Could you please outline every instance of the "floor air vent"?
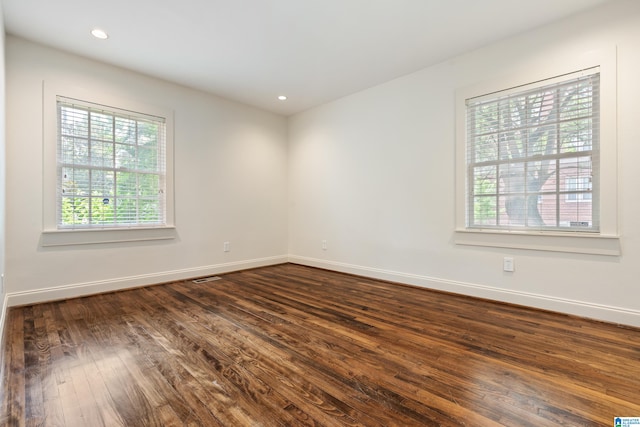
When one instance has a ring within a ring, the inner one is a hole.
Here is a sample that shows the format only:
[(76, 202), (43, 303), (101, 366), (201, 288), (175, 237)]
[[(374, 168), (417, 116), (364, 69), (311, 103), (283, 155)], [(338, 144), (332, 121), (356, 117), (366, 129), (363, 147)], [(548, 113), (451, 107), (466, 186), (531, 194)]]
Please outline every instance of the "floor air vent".
[(222, 278), (218, 276), (209, 276), (211, 277), (206, 277), (193, 280), (191, 281), (194, 283), (198, 284), (203, 283), (220, 280)]

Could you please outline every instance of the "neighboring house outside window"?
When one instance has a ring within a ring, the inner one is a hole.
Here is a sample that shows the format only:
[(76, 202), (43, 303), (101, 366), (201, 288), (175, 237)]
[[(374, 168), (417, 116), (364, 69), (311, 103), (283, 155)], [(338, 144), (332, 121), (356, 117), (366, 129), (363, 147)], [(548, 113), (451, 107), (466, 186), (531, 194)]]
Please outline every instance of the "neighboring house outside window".
[(592, 200), (591, 183), (591, 177), (587, 176), (567, 176), (565, 186), (570, 191), (575, 191), (575, 193), (568, 193), (566, 196), (566, 201), (571, 202), (584, 202)]

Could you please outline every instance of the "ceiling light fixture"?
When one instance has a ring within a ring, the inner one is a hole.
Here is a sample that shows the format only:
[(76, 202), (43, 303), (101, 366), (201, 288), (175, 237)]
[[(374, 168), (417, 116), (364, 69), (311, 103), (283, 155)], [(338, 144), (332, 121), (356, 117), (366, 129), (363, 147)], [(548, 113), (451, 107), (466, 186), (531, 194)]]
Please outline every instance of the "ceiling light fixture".
[(281, 95), (279, 97), (278, 95), (278, 99), (281, 101), (283, 101), (287, 100), (287, 96)]
[(95, 37), (102, 40), (107, 39), (109, 38), (108, 34), (104, 31), (100, 29), (96, 28), (91, 31), (91, 34)]

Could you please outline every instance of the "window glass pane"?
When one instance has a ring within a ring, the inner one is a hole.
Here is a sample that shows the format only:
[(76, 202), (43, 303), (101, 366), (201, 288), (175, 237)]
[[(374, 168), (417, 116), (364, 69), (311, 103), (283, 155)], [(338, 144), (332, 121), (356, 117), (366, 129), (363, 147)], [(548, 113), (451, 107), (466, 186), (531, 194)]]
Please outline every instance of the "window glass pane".
[(91, 156), (91, 165), (95, 166), (113, 168), (114, 157), (113, 154), (114, 147), (112, 143), (108, 142), (93, 141), (90, 148)]
[(115, 144), (115, 160), (116, 168), (134, 169), (136, 166), (136, 160), (137, 150), (135, 146), (129, 145), (119, 144)]
[(67, 197), (63, 196), (61, 201), (62, 209), (62, 220), (64, 224), (75, 225), (86, 225), (90, 223), (90, 219), (89, 198), (79, 197)]
[(557, 124), (548, 124), (544, 123), (535, 123), (528, 131), (527, 139), (528, 141), (528, 147), (527, 156), (532, 156), (551, 155), (557, 152)]
[(114, 207), (110, 198), (106, 197), (93, 197), (91, 200), (91, 220), (92, 224), (104, 225), (113, 223), (114, 215)]
[(111, 115), (95, 112), (90, 112), (90, 120), (91, 138), (93, 139), (111, 141), (109, 140), (113, 140), (113, 116)]
[(497, 212), (496, 201), (496, 196), (478, 196), (473, 199), (474, 207), (474, 224), (478, 226), (493, 226), (497, 225), (496, 210)]
[(116, 117), (115, 120), (115, 141), (119, 143), (135, 145), (137, 137), (136, 121), (128, 118)]
[(564, 87), (560, 89), (559, 94), (562, 98), (562, 103), (560, 106), (560, 120), (565, 121), (574, 120), (592, 116), (593, 112), (593, 89), (591, 80), (587, 79)]
[(91, 174), (92, 186), (92, 195), (95, 196), (108, 197), (112, 197), (115, 195), (114, 186), (114, 171), (109, 171), (93, 170)]
[(138, 170), (147, 171), (152, 171), (158, 169), (158, 153), (156, 149), (151, 149), (144, 147), (138, 148), (138, 164), (137, 166)]
[[(591, 190), (592, 168), (592, 162), (590, 157), (573, 157), (560, 160), (560, 191), (578, 191)], [(587, 183), (587, 187), (583, 185)]]
[[(498, 101), (499, 129), (504, 132), (513, 132), (519, 130), (522, 126), (524, 118), (522, 115), (524, 112), (524, 97), (511, 97)], [(512, 136), (512, 133), (507, 134)]]
[(159, 207), (159, 203), (157, 199), (140, 199), (140, 205), (139, 214), (140, 216), (139, 221), (143, 223), (156, 223), (162, 219), (159, 215), (160, 210)]
[(474, 168), (474, 194), (478, 195), (483, 194), (495, 194), (497, 190), (497, 166), (485, 166), (483, 167), (478, 167)]
[(131, 224), (137, 222), (137, 200), (130, 198), (119, 198), (116, 207), (116, 212), (117, 222), (121, 224)]
[(149, 148), (153, 148), (157, 147), (158, 139), (158, 123), (144, 122), (142, 121), (138, 123), (138, 144)]
[(491, 161), (497, 159), (498, 153), (497, 134), (499, 123), (497, 105), (493, 104), (484, 104), (473, 108), (471, 114), (473, 114), (473, 122), (474, 128), (470, 133), (475, 135), (472, 146), (471, 152), (474, 157), (475, 162)]
[(581, 203), (576, 202), (572, 203), (568, 202), (560, 204), (560, 225), (564, 227), (575, 228), (586, 228), (590, 227), (592, 223), (591, 203), (590, 201), (580, 202)]
[(89, 165), (89, 144), (88, 140), (83, 138), (61, 137), (61, 158), (62, 162), (68, 164), (85, 165)]
[(69, 107), (62, 105), (59, 110), (60, 134), (64, 136), (74, 136), (88, 138), (89, 120), (89, 113), (85, 110)]
[(557, 91), (553, 90), (549, 90), (547, 91), (544, 90), (540, 91), (535, 91), (527, 96), (527, 118), (529, 123), (539, 124), (542, 123), (548, 123), (557, 120), (556, 104), (555, 104), (558, 99)]
[(137, 196), (137, 174), (128, 172), (116, 172), (116, 180), (117, 184), (116, 191), (118, 197), (127, 196)]
[(518, 227), (523, 227), (525, 224), (525, 199), (523, 195), (510, 195), (508, 196), (502, 196), (498, 198), (499, 214), (499, 226)]
[[(526, 167), (525, 185), (527, 193), (535, 193), (555, 191), (555, 187), (549, 184), (555, 182), (556, 160), (541, 160), (537, 161), (527, 162)], [(555, 178), (550, 182), (551, 177)]]
[(554, 192), (554, 194), (540, 194), (538, 197), (538, 210), (542, 219), (544, 226), (551, 227), (558, 227), (557, 216), (557, 196)]
[(499, 193), (505, 194), (506, 193), (511, 194), (515, 193), (522, 194), (525, 192), (525, 163), (510, 163), (501, 165), (500, 174)]
[(514, 130), (509, 132), (503, 132), (498, 135), (499, 140), (498, 147), (500, 160), (510, 160), (523, 158), (525, 154), (525, 144), (526, 138), (522, 134), (522, 130)]
[(158, 198), (160, 194), (160, 181), (158, 175), (146, 174), (139, 174), (138, 194), (142, 197), (153, 197)]
[(490, 161), (496, 160), (498, 156), (498, 136), (495, 134), (490, 134), (488, 135), (483, 135), (476, 138), (474, 148), (475, 162), (479, 162)]
[(62, 191), (63, 195), (89, 195), (90, 191), (89, 170), (87, 169), (62, 168)]
[(474, 133), (477, 135), (482, 135), (493, 134), (497, 132), (499, 124), (498, 106), (494, 103), (488, 103), (484, 104), (480, 104), (473, 109), (474, 118), (473, 118), (475, 126)]
[(581, 151), (587, 151), (592, 150), (593, 132), (593, 121), (590, 117), (583, 119), (559, 124), (560, 128), (560, 145), (562, 153), (571, 153)]

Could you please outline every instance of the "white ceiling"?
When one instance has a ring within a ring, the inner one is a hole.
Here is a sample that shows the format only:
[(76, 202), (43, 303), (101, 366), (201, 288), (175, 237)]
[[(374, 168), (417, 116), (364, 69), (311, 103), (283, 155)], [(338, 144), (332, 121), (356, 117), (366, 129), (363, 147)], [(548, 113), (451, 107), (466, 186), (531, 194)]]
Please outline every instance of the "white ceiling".
[[(78, 54), (206, 91), (281, 114), (290, 115), (418, 70), (499, 39), (514, 35), (613, 0), (207, 0), (3, 0), (6, 32)], [(109, 33), (110, 39), (103, 41), (93, 38), (89, 30), (98, 26)], [(275, 98), (283, 93), (290, 98), (283, 102)]]

